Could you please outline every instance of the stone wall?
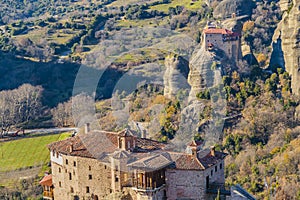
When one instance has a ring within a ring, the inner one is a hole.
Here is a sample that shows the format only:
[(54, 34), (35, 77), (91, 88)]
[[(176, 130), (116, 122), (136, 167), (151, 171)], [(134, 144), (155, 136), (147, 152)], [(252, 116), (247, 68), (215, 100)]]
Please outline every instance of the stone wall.
[[(206, 171), (186, 170), (168, 169), (166, 172), (166, 186), (167, 196), (168, 200), (184, 199), (201, 200), (214, 198), (206, 194), (206, 177), (210, 178), (209, 179), (209, 183), (213, 183), (213, 182), (225, 184), (224, 173), (224, 161), (223, 161), (205, 170)], [(223, 165), (220, 170), (220, 164)], [(217, 167), (217, 170), (214, 168)]]
[(166, 171), (166, 183), (167, 199), (169, 200), (184, 199), (188, 199), (199, 200), (204, 199), (205, 195), (205, 182), (203, 174), (203, 171), (187, 170), (182, 170), (170, 169)]
[(226, 53), (227, 57), (235, 61), (236, 62), (240, 59), (241, 55), (241, 50), (240, 39), (225, 41), (223, 43), (223, 38), (222, 34), (204, 34), (204, 39), (206, 51), (208, 48), (208, 43), (211, 43), (216, 47), (222, 50)]
[(59, 165), (56, 163), (52, 162), (52, 168), (54, 191), (54, 198), (57, 200), (75, 199), (73, 197), (77, 195), (80, 199), (87, 198), (97, 195), (98, 199), (103, 199), (107, 195), (111, 193), (111, 169), (107, 166), (97, 160), (79, 157), (69, 156), (63, 155), (63, 165)]

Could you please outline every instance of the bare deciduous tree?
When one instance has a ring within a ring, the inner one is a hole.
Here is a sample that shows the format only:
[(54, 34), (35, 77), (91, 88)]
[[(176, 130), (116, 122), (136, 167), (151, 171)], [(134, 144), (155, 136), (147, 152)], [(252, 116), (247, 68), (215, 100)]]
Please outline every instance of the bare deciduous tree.
[(0, 124), (1, 128), (0, 135), (2, 137), (4, 133), (8, 131), (12, 126), (23, 123), (25, 125), (31, 120), (36, 119), (41, 113), (42, 107), (41, 100), (42, 92), (43, 90), (41, 86), (33, 86), (29, 84), (25, 84), (14, 90), (0, 91)]
[(90, 122), (90, 121), (94, 114), (95, 113), (94, 100), (93, 98), (84, 94), (80, 94), (74, 97), (73, 97), (68, 101), (64, 103), (60, 103), (56, 108), (52, 109), (53, 121), (55, 125), (60, 126), (81, 126), (85, 123)]

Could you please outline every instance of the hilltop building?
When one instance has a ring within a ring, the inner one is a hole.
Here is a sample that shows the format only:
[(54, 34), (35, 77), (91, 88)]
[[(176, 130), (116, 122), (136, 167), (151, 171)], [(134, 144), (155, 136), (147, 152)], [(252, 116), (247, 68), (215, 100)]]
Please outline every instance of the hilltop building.
[(225, 181), (224, 174), (224, 161), (226, 154), (215, 150), (214, 148), (201, 150), (201, 143), (193, 141), (188, 146), (187, 153), (181, 153), (170, 151), (167, 145), (150, 139), (136, 137), (130, 130), (126, 129), (118, 133), (99, 131), (92, 131), (50, 144), (49, 146), (52, 171), (52, 186), (55, 200), (61, 200), (72, 199), (76, 200), (89, 199), (123, 199), (142, 200), (146, 199), (159, 200), (191, 199), (195, 200), (210, 199), (214, 199), (219, 189), (223, 197), (230, 194), (230, 191), (225, 189), (224, 185)]
[(218, 28), (214, 23), (208, 23), (206, 27), (203, 31), (203, 38), (202, 38), (205, 49), (209, 51), (214, 49), (215, 48), (221, 49), (222, 50), (226, 53), (227, 57), (235, 61), (236, 62), (241, 59), (241, 34), (233, 31), (222, 28)]

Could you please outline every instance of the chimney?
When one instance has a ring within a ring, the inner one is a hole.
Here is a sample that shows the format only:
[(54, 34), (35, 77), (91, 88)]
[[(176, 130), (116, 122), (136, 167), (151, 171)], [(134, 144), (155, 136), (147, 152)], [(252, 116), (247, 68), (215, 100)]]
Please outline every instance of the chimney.
[(211, 156), (215, 156), (215, 146), (211, 146)]
[(141, 136), (142, 138), (146, 138), (146, 130), (142, 130), (142, 135)]
[(69, 153), (72, 153), (73, 151), (73, 144), (70, 144), (69, 149)]
[(191, 149), (192, 153), (192, 156), (197, 157), (197, 148), (196, 147), (192, 147)]
[(84, 132), (86, 135), (89, 131), (90, 133), (90, 123), (86, 123), (84, 128), (85, 128)]

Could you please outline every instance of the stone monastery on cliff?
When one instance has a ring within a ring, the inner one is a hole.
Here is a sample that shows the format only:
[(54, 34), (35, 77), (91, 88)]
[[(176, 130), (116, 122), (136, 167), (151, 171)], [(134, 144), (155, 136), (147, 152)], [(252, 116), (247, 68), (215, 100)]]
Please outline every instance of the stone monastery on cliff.
[(227, 56), (229, 58), (237, 62), (241, 57), (241, 42), (240, 37), (241, 39), (241, 34), (233, 31), (222, 28), (218, 28), (213, 22), (207, 24), (206, 28), (204, 29), (203, 34), (202, 40), (206, 50), (212, 50), (213, 48), (217, 48), (223, 50)]
[(145, 138), (140, 138), (134, 135), (132, 131), (126, 129), (118, 133), (99, 131), (89, 131), (83, 134), (72, 137), (65, 140), (52, 143), (48, 146), (50, 151), (52, 174), (44, 177), (40, 182), (44, 189), (44, 199), (67, 200), (88, 200), (107, 199), (142, 200), (147, 199), (160, 200), (167, 199), (171, 200), (180, 199), (192, 199), (196, 200), (209, 199), (214, 199), (219, 190), (223, 197), (231, 192), (224, 189), (224, 159), (226, 154), (215, 150), (214, 148), (201, 150), (202, 143), (192, 141), (187, 147), (187, 153), (180, 153), (169, 150), (166, 144)]

